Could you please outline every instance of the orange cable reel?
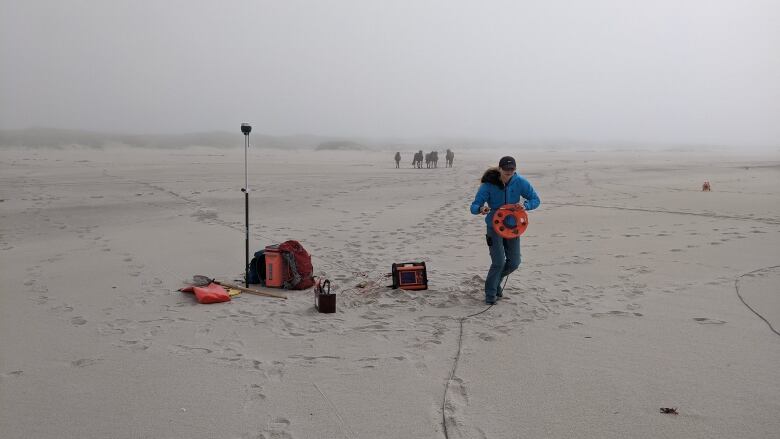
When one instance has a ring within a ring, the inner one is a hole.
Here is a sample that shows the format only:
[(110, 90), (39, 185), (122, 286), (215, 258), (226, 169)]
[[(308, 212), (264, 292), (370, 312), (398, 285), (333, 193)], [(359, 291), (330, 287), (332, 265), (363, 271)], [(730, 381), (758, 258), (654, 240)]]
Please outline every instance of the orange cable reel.
[(503, 238), (508, 239), (517, 238), (524, 233), (528, 226), (528, 217), (526, 211), (521, 205), (513, 204), (505, 204), (497, 209), (493, 217), (493, 228), (496, 233)]

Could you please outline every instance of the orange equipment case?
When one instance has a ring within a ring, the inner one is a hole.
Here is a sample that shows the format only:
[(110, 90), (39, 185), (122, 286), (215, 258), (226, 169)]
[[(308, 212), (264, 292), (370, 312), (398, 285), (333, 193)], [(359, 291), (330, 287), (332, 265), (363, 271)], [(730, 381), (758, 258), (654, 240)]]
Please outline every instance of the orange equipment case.
[(409, 262), (405, 263), (392, 263), (392, 279), (393, 283), (392, 288), (400, 288), (406, 290), (425, 290), (428, 288), (427, 281), (427, 272), (425, 262)]
[(269, 287), (282, 288), (285, 281), (287, 279), (289, 270), (285, 261), (277, 246), (267, 246), (264, 252), (266, 271), (265, 286)]

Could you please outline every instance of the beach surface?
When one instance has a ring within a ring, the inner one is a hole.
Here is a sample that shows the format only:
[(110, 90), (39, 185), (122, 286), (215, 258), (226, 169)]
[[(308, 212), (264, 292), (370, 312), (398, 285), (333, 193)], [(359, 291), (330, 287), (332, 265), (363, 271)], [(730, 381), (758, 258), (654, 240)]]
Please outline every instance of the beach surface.
[[(319, 314), (311, 291), (286, 291), (288, 300), (241, 294), (229, 302), (205, 305), (179, 290), (196, 273), (240, 283), (245, 262), (244, 149), (0, 149), (0, 435), (4, 438), (628, 438), (771, 438), (780, 430), (780, 155), (694, 152), (457, 150), (453, 168), (412, 169), (410, 151), (404, 151), (400, 170), (394, 168), (393, 152), (249, 150), (250, 252), (293, 238), (311, 253), (316, 275), (330, 279), (337, 297), (337, 313)], [(483, 288), (489, 261), (483, 218), (468, 211), (483, 171), (507, 153), (516, 157), (519, 172), (532, 182), (542, 201), (521, 241), (523, 264), (508, 278), (505, 297), (486, 311)], [(430, 289), (410, 292), (388, 288), (392, 262), (426, 261)], [(704, 180), (712, 182), (712, 192), (700, 191)], [(678, 414), (661, 414), (661, 408), (675, 408)]]

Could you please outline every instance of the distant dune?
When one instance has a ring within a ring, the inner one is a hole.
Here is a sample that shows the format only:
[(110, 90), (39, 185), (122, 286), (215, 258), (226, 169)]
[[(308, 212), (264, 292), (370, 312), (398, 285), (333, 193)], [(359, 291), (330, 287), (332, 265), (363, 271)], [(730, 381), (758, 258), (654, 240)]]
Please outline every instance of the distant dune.
[[(452, 137), (402, 138), (395, 137), (373, 138), (350, 136), (293, 135), (277, 136), (263, 134), (255, 130), (250, 136), (250, 147), (255, 148), (361, 151), (443, 151), (449, 148), (455, 151), (488, 149), (507, 151), (575, 151), (583, 152), (606, 151), (655, 151), (674, 152), (746, 150), (746, 148), (726, 145), (700, 144), (654, 144), (632, 141), (619, 141), (601, 142), (564, 139), (502, 141), (485, 139)], [(47, 148), (85, 147), (99, 149), (119, 146), (158, 149), (175, 149), (196, 146), (218, 148), (244, 148), (244, 137), (237, 128), (234, 132), (218, 131), (172, 134), (127, 134), (39, 127), (24, 129), (0, 130), (0, 148), (16, 147)], [(769, 152), (780, 152), (780, 145), (770, 145), (762, 148), (756, 147), (750, 150)]]
[(316, 150), (364, 150), (368, 149), (366, 146), (352, 141), (326, 141), (328, 142), (323, 142), (316, 146)]
[[(173, 149), (200, 146), (218, 148), (235, 148), (244, 146), (243, 136), (238, 129), (233, 133), (224, 131), (172, 134), (128, 134), (40, 127), (11, 130), (0, 130), (0, 147), (54, 148), (81, 147), (100, 149), (119, 146), (158, 149)], [(345, 150), (349, 151), (388, 150), (415, 151), (419, 149), (430, 150), (437, 149), (443, 151), (448, 147), (456, 150), (498, 146), (492, 142), (460, 139), (440, 138), (427, 138), (405, 139), (390, 138), (376, 139), (358, 137), (306, 135), (276, 136), (258, 133), (256, 129), (250, 136), (250, 147), (284, 149)]]
[[(235, 134), (222, 131), (176, 134), (122, 134), (50, 128), (29, 128), (18, 130), (0, 130), (0, 147), (61, 148), (75, 146), (91, 148), (103, 148), (115, 146), (140, 147), (158, 149), (172, 149), (199, 146), (221, 148), (244, 147), (243, 135), (237, 129)], [(250, 136), (250, 147), (289, 149), (312, 149), (330, 138), (315, 136), (270, 136), (253, 132)]]

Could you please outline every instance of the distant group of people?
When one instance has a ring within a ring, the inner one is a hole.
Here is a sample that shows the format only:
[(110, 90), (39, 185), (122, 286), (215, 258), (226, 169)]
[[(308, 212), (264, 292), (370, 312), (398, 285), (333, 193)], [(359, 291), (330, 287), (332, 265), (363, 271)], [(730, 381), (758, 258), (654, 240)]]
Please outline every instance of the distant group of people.
[[(412, 162), (413, 167), (418, 168), (423, 168), (423, 160), (425, 163), (425, 168), (438, 168), (438, 151), (432, 151), (428, 153), (424, 153), (420, 150), (414, 154)], [(447, 148), (445, 156), (446, 162), (446, 167), (452, 167), (454, 159), (454, 152)], [(396, 165), (396, 168), (400, 168), (401, 154), (400, 152), (396, 152), (394, 157)]]

